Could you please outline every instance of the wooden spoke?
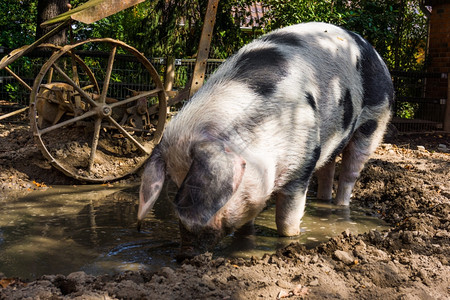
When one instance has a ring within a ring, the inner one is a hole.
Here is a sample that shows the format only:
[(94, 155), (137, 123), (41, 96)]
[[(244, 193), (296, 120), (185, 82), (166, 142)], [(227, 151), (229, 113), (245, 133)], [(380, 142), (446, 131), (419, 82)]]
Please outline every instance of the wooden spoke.
[(118, 102), (110, 104), (111, 109), (112, 108), (127, 104), (131, 102), (136, 101), (144, 97), (155, 96), (156, 94), (162, 90), (160, 88), (149, 91), (140, 93), (140, 94)]
[(81, 115), (65, 121), (61, 122), (49, 127), (47, 127), (43, 129), (38, 130), (38, 133), (41, 135), (57, 129), (68, 125), (82, 120), (89, 117), (96, 115), (98, 113), (95, 111), (89, 111)]
[(100, 103), (105, 103), (106, 98), (109, 86), (111, 76), (113, 68), (114, 61), (117, 48), (117, 45), (114, 45), (111, 51), (108, 61), (107, 69), (106, 72), (104, 82), (100, 99)]
[(70, 85), (84, 97), (87, 102), (88, 102), (94, 107), (98, 106), (99, 104), (90, 97), (81, 87), (77, 84), (60, 68), (55, 64), (52, 64), (53, 68), (66, 80), (67, 80)]
[(89, 159), (88, 168), (87, 167), (88, 172), (91, 172), (94, 162), (95, 156), (97, 149), (100, 134), (101, 124), (102, 118), (98, 117), (100, 118), (96, 118), (94, 128), (93, 140), (92, 141), (91, 150)]
[(129, 133), (118, 123), (112, 118), (112, 117), (108, 116), (108, 120), (123, 134), (131, 141), (142, 151), (147, 154), (150, 154), (150, 152), (142, 145)]

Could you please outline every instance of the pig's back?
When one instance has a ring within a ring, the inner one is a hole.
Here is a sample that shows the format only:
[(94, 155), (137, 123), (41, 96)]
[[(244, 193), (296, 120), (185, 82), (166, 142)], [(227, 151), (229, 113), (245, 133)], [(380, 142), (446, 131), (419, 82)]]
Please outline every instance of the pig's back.
[[(181, 143), (187, 148), (196, 140), (211, 136), (237, 143), (237, 147), (249, 149), (256, 152), (265, 150), (277, 160), (287, 156), (293, 161), (303, 160), (320, 149), (319, 166), (340, 150), (356, 128), (375, 115), (383, 112), (390, 106), (393, 92), (388, 70), (382, 60), (372, 47), (357, 35), (335, 26), (322, 23), (305, 23), (277, 30), (250, 43), (229, 59), (218, 69), (168, 126), (165, 133), (165, 139), (173, 145)], [(188, 157), (190, 151), (183, 151), (183, 155)], [(178, 152), (180, 147), (176, 146)]]

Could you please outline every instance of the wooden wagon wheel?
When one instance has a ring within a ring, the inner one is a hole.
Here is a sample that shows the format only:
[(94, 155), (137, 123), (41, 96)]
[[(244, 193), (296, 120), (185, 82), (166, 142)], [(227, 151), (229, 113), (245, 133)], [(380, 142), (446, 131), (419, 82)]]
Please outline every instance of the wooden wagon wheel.
[[(30, 119), (36, 142), (45, 157), (57, 168), (68, 175), (82, 181), (103, 182), (115, 180), (134, 172), (145, 162), (154, 146), (160, 141), (165, 126), (167, 98), (160, 77), (150, 62), (134, 48), (120, 41), (107, 38), (89, 40), (66, 46), (51, 56), (41, 69), (35, 80), (30, 97)], [(118, 56), (123, 54), (134, 59), (128, 61), (131, 77), (139, 78), (146, 77), (145, 83), (137, 84), (131, 89), (121, 89), (121, 80), (127, 80), (113, 68)], [(83, 50), (108, 49), (109, 54), (105, 60), (87, 55)]]

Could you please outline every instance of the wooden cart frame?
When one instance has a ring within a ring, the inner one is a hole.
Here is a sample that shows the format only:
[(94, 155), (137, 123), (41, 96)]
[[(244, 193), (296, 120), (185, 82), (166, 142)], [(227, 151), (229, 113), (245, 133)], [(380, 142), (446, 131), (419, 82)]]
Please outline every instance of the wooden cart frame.
[[(161, 140), (167, 117), (167, 105), (172, 105), (191, 97), (203, 84), (217, 8), (219, 0), (209, 0), (193, 74), (189, 84), (183, 91), (176, 93), (165, 91), (160, 76), (147, 58), (137, 50), (123, 42), (108, 38), (91, 39), (62, 46), (57, 46), (44, 43), (47, 39), (69, 26), (74, 21), (91, 23), (144, 1), (145, 0), (90, 0), (84, 4), (41, 24), (45, 26), (57, 24), (55, 28), (32, 44), (14, 50), (0, 61), (0, 69), (5, 69), (25, 88), (30, 91), (30, 106), (2, 116), (0, 120), (22, 112), (29, 108), (30, 123), (35, 141), (42, 153), (54, 166), (65, 174), (81, 181), (96, 182), (113, 181), (133, 173), (143, 165), (155, 145)], [(128, 98), (118, 99), (109, 95), (109, 91), (113, 66), (119, 52), (132, 56), (140, 65), (141, 72), (148, 72), (150, 89), (130, 91)], [(51, 49), (53, 53), (36, 76), (32, 88), (9, 68), (11, 64), (36, 48)], [(103, 67), (102, 80), (98, 80), (92, 66), (79, 55), (80, 50), (91, 44), (100, 45), (109, 50), (109, 56)], [(169, 99), (168, 94), (174, 96)]]

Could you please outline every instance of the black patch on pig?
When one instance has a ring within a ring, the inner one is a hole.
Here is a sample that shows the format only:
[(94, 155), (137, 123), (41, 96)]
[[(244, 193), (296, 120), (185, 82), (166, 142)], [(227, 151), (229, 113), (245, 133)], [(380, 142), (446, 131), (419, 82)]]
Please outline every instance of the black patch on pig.
[(337, 157), (341, 152), (342, 154), (343, 149), (346, 147), (354, 133), (354, 131), (356, 124), (356, 120), (354, 120), (352, 124), (352, 127), (350, 131), (347, 136), (343, 139), (332, 153), (330, 156), (331, 159), (333, 159)]
[(369, 137), (374, 133), (378, 126), (378, 122), (377, 121), (372, 119), (373, 120), (369, 120), (362, 124), (358, 129), (358, 131), (367, 137)]
[[(224, 141), (229, 141), (233, 143), (237, 142), (232, 138), (235, 134), (239, 135), (239, 139), (246, 143), (251, 144), (254, 137), (255, 131), (256, 128), (269, 121), (274, 119), (276, 120), (280, 118), (283, 110), (287, 108), (280, 104), (279, 101), (269, 98), (262, 98), (260, 99), (254, 99), (251, 106), (245, 109), (244, 113), (236, 117), (233, 125), (230, 129), (216, 134)], [(248, 146), (242, 144), (237, 146), (246, 148)], [(293, 112), (294, 108), (289, 110)], [(298, 103), (294, 104), (298, 106)]]
[[(358, 139), (361, 138), (358, 134), (359, 133), (363, 134), (366, 138), (369, 138), (377, 128), (378, 124), (376, 120), (368, 120), (359, 127), (356, 131), (356, 135)], [(354, 129), (356, 125), (356, 121), (353, 121), (352, 128), (349, 133), (348, 136), (343, 139), (332, 153), (330, 157), (332, 159), (333, 159), (342, 152), (349, 142), (351, 138), (355, 135)]]
[(303, 182), (308, 182), (316, 166), (316, 164), (320, 157), (321, 152), (321, 148), (320, 146), (316, 146), (310, 155), (307, 161), (304, 165), (302, 169), (303, 169), (303, 173), (300, 179)]
[(332, 159), (336, 158), (343, 150), (348, 143), (349, 142), (349, 138), (347, 137), (339, 143), (339, 144), (336, 148), (332, 153), (330, 157)]
[(233, 79), (237, 80), (249, 85), (256, 93), (262, 96), (269, 97), (275, 92), (278, 82), (286, 76), (289, 65), (287, 60), (280, 51), (275, 48), (265, 48), (259, 49), (251, 50), (240, 55), (236, 63), (236, 71)]
[(353, 116), (353, 106), (351, 94), (349, 89), (347, 89), (344, 97), (340, 99), (340, 103), (343, 107), (343, 129), (346, 130), (350, 124), (352, 120)]
[(310, 153), (307, 157), (302, 165), (300, 165), (298, 169), (293, 172), (292, 179), (282, 188), (286, 191), (290, 192), (294, 192), (300, 189), (306, 189), (309, 183), (311, 177), (316, 166), (316, 164), (320, 157), (321, 151), (321, 146), (316, 146)]
[(263, 36), (260, 40), (263, 41), (272, 42), (276, 44), (281, 45), (297, 47), (301, 47), (303, 44), (303, 42), (298, 35), (294, 33), (284, 32), (278, 32), (276, 33), (275, 33)]
[(229, 199), (232, 195), (233, 191), (233, 162), (229, 154), (225, 153), (225, 149), (221, 143), (211, 142), (202, 142), (194, 145), (191, 152), (193, 160), (189, 170), (175, 198), (174, 203), (180, 218), (190, 225), (198, 225), (200, 229)]
[(312, 108), (315, 112), (317, 109), (317, 108), (315, 100), (312, 94), (310, 93), (306, 93), (306, 98), (308, 102), (308, 103)]
[(356, 70), (359, 71), (361, 70), (361, 60), (359, 56), (357, 59), (356, 66)]
[(372, 46), (357, 34), (353, 32), (349, 31), (348, 32), (353, 38), (359, 47), (361, 54), (359, 66), (362, 79), (363, 91), (364, 89), (363, 98), (363, 106), (380, 106), (386, 97), (389, 101), (389, 105), (393, 107), (394, 96), (393, 98), (394, 93), (393, 84), (391, 78), (387, 72), (383, 63)]

